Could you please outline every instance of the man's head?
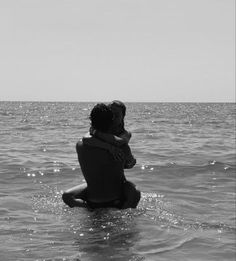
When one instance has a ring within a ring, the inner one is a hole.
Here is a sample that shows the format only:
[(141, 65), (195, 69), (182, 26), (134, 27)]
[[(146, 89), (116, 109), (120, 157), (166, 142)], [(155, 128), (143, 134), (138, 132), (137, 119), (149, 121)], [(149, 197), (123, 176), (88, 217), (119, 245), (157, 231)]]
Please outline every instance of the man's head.
[(90, 117), (91, 122), (91, 126), (95, 129), (102, 132), (106, 132), (108, 131), (112, 124), (113, 118), (113, 114), (111, 110), (108, 106), (103, 103), (99, 103), (95, 105), (91, 112)]

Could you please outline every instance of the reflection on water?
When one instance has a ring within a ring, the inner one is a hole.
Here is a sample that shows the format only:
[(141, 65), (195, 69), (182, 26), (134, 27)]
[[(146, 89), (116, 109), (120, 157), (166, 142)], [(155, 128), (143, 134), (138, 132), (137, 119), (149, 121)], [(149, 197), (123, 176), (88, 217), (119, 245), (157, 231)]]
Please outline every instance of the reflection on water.
[[(193, 220), (189, 220), (176, 213), (172, 204), (167, 200), (163, 194), (149, 193), (142, 193), (142, 197), (139, 205), (137, 209), (120, 210), (110, 209), (101, 209), (92, 211), (84, 208), (75, 208), (71, 209), (63, 204), (61, 200), (61, 193), (55, 186), (41, 185), (42, 192), (32, 197), (34, 213), (34, 222), (31, 226), (30, 235), (31, 241), (37, 242), (37, 234), (41, 241), (45, 242), (44, 247), (47, 253), (49, 253), (48, 258), (57, 257), (65, 257), (60, 260), (96, 260), (100, 261), (109, 260), (146, 260), (147, 256), (151, 260), (155, 260), (156, 256), (165, 254), (167, 257), (174, 250), (177, 254), (180, 249), (185, 249), (188, 254), (188, 249), (202, 240), (201, 237), (208, 237), (215, 238), (216, 245), (220, 242), (222, 237), (235, 234), (235, 229), (224, 224), (219, 223), (215, 224), (213, 220), (208, 222), (203, 222), (199, 219)], [(227, 251), (232, 255), (232, 247)], [(29, 253), (33, 251), (34, 247), (31, 246)], [(40, 246), (37, 245), (37, 251), (40, 251)]]
[[(54, 231), (51, 227), (50, 232), (50, 240), (52, 245), (55, 246), (63, 242), (63, 244), (69, 245), (74, 254), (78, 252), (77, 258), (84, 260), (89, 256), (89, 260), (114, 260), (123, 260), (125, 255), (126, 260), (142, 260), (140, 255), (133, 249), (140, 237), (140, 228), (137, 222), (146, 210), (142, 209), (130, 209), (126, 210), (106, 209), (90, 210), (82, 208), (75, 208), (71, 209), (62, 203), (61, 198), (61, 192), (58, 192), (56, 188), (42, 185), (42, 187), (45, 191), (33, 197), (33, 206), (35, 214), (34, 219), (38, 222), (44, 222), (44, 227), (47, 226), (47, 223), (51, 223), (50, 219), (55, 219), (54, 224), (56, 228), (60, 227), (60, 231)], [(44, 219), (47, 215), (48, 222)], [(51, 248), (49, 252), (53, 252)]]
[(96, 211), (88, 214), (83, 226), (78, 229), (74, 227), (75, 238), (74, 245), (78, 247), (81, 257), (86, 258), (86, 256), (89, 256), (89, 260), (104, 260), (104, 256), (107, 260), (121, 260), (125, 257), (129, 260), (135, 260), (136, 255), (132, 253), (132, 248), (136, 243), (139, 239), (139, 229), (136, 223), (135, 217), (132, 215), (131, 211), (101, 210)]
[[(168, 202), (163, 199), (165, 195), (153, 193), (142, 193), (142, 197), (138, 209), (119, 210), (111, 209), (101, 209), (92, 211), (84, 208), (75, 208), (71, 209), (64, 205), (61, 200), (61, 192), (57, 191), (56, 187), (42, 185), (44, 192), (33, 197), (33, 207), (36, 214), (35, 219), (39, 221), (47, 216), (48, 222), (50, 224), (50, 219), (55, 219), (54, 224), (56, 228), (60, 227), (60, 231), (56, 231), (50, 228), (50, 252), (53, 253), (53, 247), (63, 245), (67, 245), (67, 252), (60, 253), (68, 257), (69, 253), (69, 248), (73, 253), (73, 258), (77, 258), (77, 260), (125, 260), (143, 260), (145, 256), (152, 256), (156, 254), (172, 250), (183, 245), (191, 239), (189, 232), (184, 226), (182, 218), (170, 211), (172, 207)], [(48, 223), (44, 220), (44, 227)], [(159, 239), (154, 235), (160, 235)]]

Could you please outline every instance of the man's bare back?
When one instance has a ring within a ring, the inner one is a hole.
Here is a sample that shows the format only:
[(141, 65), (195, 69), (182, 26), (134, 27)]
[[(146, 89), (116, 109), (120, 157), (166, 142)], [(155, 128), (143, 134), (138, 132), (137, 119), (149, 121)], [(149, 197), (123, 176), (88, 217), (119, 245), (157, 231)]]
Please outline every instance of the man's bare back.
[(76, 149), (77, 153), (79, 162), (85, 179), (87, 183), (87, 200), (93, 202), (108, 202), (114, 200), (121, 199), (123, 194), (123, 187), (125, 180), (123, 167), (123, 163), (120, 161), (115, 161), (112, 157), (110, 153), (103, 149), (85, 145), (81, 142), (77, 142)]

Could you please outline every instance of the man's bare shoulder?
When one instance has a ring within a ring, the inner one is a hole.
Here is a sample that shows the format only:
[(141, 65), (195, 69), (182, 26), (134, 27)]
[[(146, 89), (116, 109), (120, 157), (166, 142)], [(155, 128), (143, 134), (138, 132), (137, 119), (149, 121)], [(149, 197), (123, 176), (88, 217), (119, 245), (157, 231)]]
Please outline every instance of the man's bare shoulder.
[(95, 166), (107, 165), (117, 165), (121, 164), (114, 160), (112, 156), (109, 152), (104, 149), (88, 145), (83, 143), (83, 141), (78, 141), (76, 144), (76, 150), (80, 163), (84, 165), (84, 164), (88, 164)]
[(77, 153), (84, 153), (82, 152), (92, 154), (96, 153), (96, 154), (98, 153), (104, 155), (102, 154), (107, 155), (108, 153), (108, 152), (102, 148), (91, 146), (83, 142), (83, 139), (80, 139), (76, 144), (76, 149)]
[(76, 144), (76, 151), (81, 147), (83, 146), (83, 143), (81, 138)]

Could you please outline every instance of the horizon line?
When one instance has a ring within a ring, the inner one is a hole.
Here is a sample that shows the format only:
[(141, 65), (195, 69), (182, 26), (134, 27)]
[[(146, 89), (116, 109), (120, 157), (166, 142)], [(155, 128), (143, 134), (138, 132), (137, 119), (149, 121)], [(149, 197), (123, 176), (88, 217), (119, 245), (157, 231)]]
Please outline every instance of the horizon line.
[[(106, 100), (102, 101), (78, 101), (70, 100), (72, 101), (66, 100), (28, 100), (0, 100), (0, 102), (43, 102), (41, 103), (46, 102), (51, 103), (55, 102), (60, 103), (97, 103), (103, 103), (110, 102)], [(122, 99), (122, 102), (127, 103), (236, 103), (236, 101), (123, 101)], [(118, 100), (120, 100), (119, 98)]]

